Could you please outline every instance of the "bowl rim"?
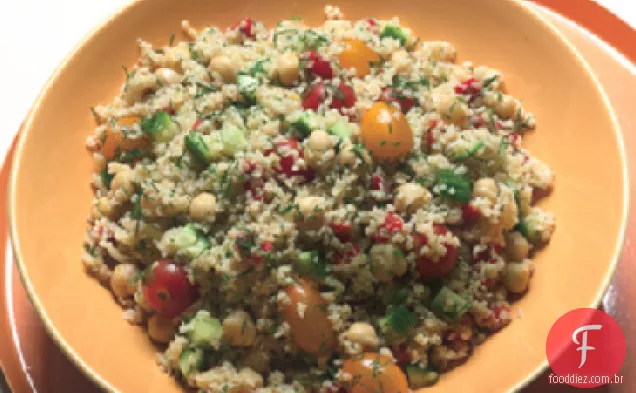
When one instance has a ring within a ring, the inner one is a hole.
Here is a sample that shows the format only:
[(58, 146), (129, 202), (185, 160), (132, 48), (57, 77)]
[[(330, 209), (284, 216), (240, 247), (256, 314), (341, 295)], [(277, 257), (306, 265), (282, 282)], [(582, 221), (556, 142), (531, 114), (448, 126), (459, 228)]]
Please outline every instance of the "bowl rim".
[[(9, 223), (8, 234), (18, 272), (28, 298), (42, 322), (48, 335), (69, 360), (90, 380), (102, 391), (110, 393), (121, 393), (81, 358), (62, 336), (46, 313), (28, 277), (25, 264), (21, 255), (14, 211), (15, 210), (18, 164), (21, 158), (27, 135), (34, 116), (47, 93), (72, 58), (89, 43), (92, 38), (137, 4), (151, 0), (132, 0), (109, 15), (87, 33), (82, 38), (63, 58), (40, 90), (19, 129), (15, 149), (11, 158), (11, 165), (8, 183), (7, 214)], [(616, 113), (603, 86), (587, 61), (575, 46), (548, 20), (529, 4), (527, 0), (503, 0), (509, 2), (519, 10), (542, 25), (557, 39), (561, 41), (584, 69), (594, 84), (602, 99), (604, 108), (611, 120), (616, 137), (622, 169), (623, 201), (621, 208), (622, 214), (619, 231), (610, 265), (595, 297), (589, 308), (598, 308), (616, 271), (625, 242), (630, 208), (630, 175), (623, 132)], [(547, 358), (523, 379), (517, 382), (507, 393), (516, 392), (528, 385), (549, 367)]]

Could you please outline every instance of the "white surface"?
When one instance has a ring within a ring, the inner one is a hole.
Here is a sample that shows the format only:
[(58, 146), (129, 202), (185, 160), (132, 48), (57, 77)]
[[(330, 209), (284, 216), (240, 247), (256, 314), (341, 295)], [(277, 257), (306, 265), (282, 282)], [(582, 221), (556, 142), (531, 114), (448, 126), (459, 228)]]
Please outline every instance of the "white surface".
[[(0, 157), (3, 157), (14, 135), (39, 91), (51, 73), (63, 58), (86, 33), (129, 0), (23, 0), (19, 1), (5, 1), (0, 8), (0, 35), (3, 39), (0, 61), (0, 85), (3, 91), (0, 95), (0, 111), (2, 118), (0, 125)], [(597, 0), (629, 23), (636, 28), (636, 0)]]

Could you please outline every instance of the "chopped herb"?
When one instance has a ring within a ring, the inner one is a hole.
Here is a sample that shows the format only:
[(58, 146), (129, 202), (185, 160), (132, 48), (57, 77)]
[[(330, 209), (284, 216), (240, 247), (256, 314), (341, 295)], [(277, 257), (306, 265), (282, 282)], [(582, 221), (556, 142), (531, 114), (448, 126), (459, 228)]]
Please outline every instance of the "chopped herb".
[(99, 121), (99, 117), (94, 107), (91, 106), (90, 109), (93, 116), (96, 121)]
[(454, 155), (453, 158), (456, 161), (461, 161), (474, 156), (485, 146), (485, 143), (481, 140), (477, 140), (474, 144), (471, 148), (471, 149), (466, 152), (464, 152)]
[(133, 150), (126, 152), (122, 152), (119, 156), (118, 161), (122, 162), (123, 163), (129, 163), (135, 161), (140, 158), (146, 155), (149, 152), (145, 149), (133, 149)]
[(444, 75), (443, 75), (439, 77), (440, 83), (444, 83), (448, 82), (448, 77)]
[(462, 203), (469, 203), (472, 190), (472, 183), (470, 179), (464, 175), (457, 174), (451, 170), (440, 170), (438, 173), (440, 189), (439, 193), (442, 197)]
[(173, 44), (175, 40), (175, 35), (176, 34), (172, 33), (169, 40), (169, 45), (172, 46), (173, 46)]
[(493, 83), (497, 79), (497, 75), (494, 75), (490, 77), (484, 80), (483, 80), (482, 84), (483, 88), (486, 88)]
[(400, 305), (396, 306), (390, 306), (387, 313), (379, 322), (380, 327), (384, 330), (389, 330), (394, 333), (400, 335), (405, 335), (416, 325), (417, 321), (416, 315), (404, 305)]
[(103, 184), (108, 188), (110, 188), (110, 185), (115, 175), (109, 173), (107, 168), (104, 168), (100, 173), (101, 179)]
[(300, 16), (294, 16), (289, 19), (291, 20), (302, 20), (302, 17)]
[(510, 142), (509, 142), (503, 138), (502, 137), (500, 144), (499, 151), (499, 155), (503, 155), (510, 144)]

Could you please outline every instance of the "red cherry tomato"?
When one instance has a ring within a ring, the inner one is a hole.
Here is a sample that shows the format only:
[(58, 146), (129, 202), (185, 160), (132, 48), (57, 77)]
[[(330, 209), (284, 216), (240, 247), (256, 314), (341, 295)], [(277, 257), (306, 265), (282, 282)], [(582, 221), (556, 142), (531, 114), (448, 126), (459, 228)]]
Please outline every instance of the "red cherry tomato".
[(195, 302), (198, 297), (198, 293), (197, 289), (188, 279), (187, 274), (181, 265), (175, 264), (171, 259), (161, 259), (152, 267), (151, 271), (145, 275), (142, 287), (144, 297), (150, 307), (160, 315), (167, 318), (173, 318), (179, 315)]
[(403, 221), (400, 216), (393, 212), (387, 212), (384, 223), (379, 227), (377, 232), (372, 236), (376, 243), (387, 243), (393, 235), (402, 231), (403, 227)]
[(329, 61), (323, 59), (323, 57), (316, 53), (312, 51), (304, 54), (303, 57), (309, 61), (306, 67), (312, 75), (320, 77), (323, 79), (331, 79), (333, 76), (333, 70)]
[(466, 95), (474, 95), (478, 94), (481, 90), (481, 84), (472, 77), (467, 80), (458, 84), (454, 88), (455, 94)]
[(331, 100), (330, 108), (339, 110), (341, 113), (343, 108), (350, 108), (354, 106), (356, 102), (356, 98), (355, 93), (352, 87), (342, 82), (338, 87), (333, 89), (332, 102)]
[(463, 204), (462, 207), (462, 218), (465, 224), (471, 225), (477, 222), (480, 217), (480, 211), (476, 208), (469, 204)]
[(191, 129), (194, 130), (195, 130), (201, 125), (202, 121), (203, 120), (197, 119), (195, 123), (193, 125)]
[(246, 17), (238, 23), (238, 24), (235, 28), (239, 29), (246, 37), (254, 39), (255, 37), (254, 33), (253, 35), (252, 26), (252, 22), (251, 18), (247, 17)]
[[(420, 255), (418, 259), (418, 270), (422, 279), (427, 280), (435, 279), (445, 277), (453, 271), (457, 263), (458, 255), (457, 249), (454, 245), (444, 244), (447, 253), (436, 261), (427, 256)], [(448, 232), (446, 225), (434, 224), (434, 233), (440, 235), (446, 235)], [(427, 243), (427, 239), (426, 236), (421, 235), (415, 238), (416, 245), (423, 245)]]
[(349, 243), (346, 250), (342, 252), (335, 252), (332, 258), (332, 263), (336, 265), (343, 265), (350, 264), (352, 260), (360, 254), (360, 250), (358, 246), (354, 243)]
[(332, 223), (330, 226), (334, 234), (337, 238), (343, 242), (350, 241), (352, 234), (352, 225), (345, 223)]
[(310, 87), (304, 92), (303, 97), (303, 104), (302, 102), (303, 109), (317, 111), (319, 106), (325, 101), (326, 95), (326, 91), (324, 81)]
[(379, 100), (389, 104), (396, 103), (399, 105), (402, 112), (406, 113), (415, 105), (416, 101), (414, 97), (408, 97), (404, 95), (400, 92), (395, 89), (390, 87), (386, 87), (382, 92), (379, 98)]
[(312, 169), (308, 168), (294, 168), (297, 158), (303, 158), (303, 153), (299, 146), (298, 140), (290, 137), (283, 140), (275, 141), (275, 148), (266, 150), (264, 153), (265, 157), (271, 154), (277, 154), (280, 156), (279, 167), (275, 170), (280, 174), (289, 177), (299, 176), (304, 178), (304, 180), (309, 181), (313, 179), (314, 173)]

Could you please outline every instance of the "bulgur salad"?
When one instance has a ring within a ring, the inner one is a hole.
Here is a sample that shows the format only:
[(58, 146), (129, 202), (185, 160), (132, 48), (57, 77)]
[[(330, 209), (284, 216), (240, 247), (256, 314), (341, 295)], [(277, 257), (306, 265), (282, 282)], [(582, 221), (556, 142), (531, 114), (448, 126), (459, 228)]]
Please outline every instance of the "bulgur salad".
[(535, 118), (504, 87), (500, 71), (470, 63), (454, 64), (456, 51), (449, 43), (422, 41), (396, 19), (347, 21), (336, 7), (327, 7), (324, 25), (310, 28), (298, 18), (280, 21), (273, 29), (247, 17), (228, 30), (210, 27), (198, 31), (186, 21), (182, 24), (184, 39), (159, 48), (140, 40), (140, 59), (127, 72), (123, 89), (110, 105), (92, 108), (98, 127), (86, 142), (97, 166), (91, 182), (95, 194), (82, 257), (86, 269), (112, 291), (129, 322), (146, 326), (151, 340), (162, 345), (158, 364), (186, 385), (202, 392), (248, 392), (403, 393), (435, 384), (441, 374), (467, 360), (475, 347), (517, 317), (510, 304), (527, 290), (534, 268), (532, 255), (549, 241), (555, 226), (554, 216), (532, 204), (551, 189), (554, 176), (550, 169), (521, 146), (523, 133), (535, 127)]

